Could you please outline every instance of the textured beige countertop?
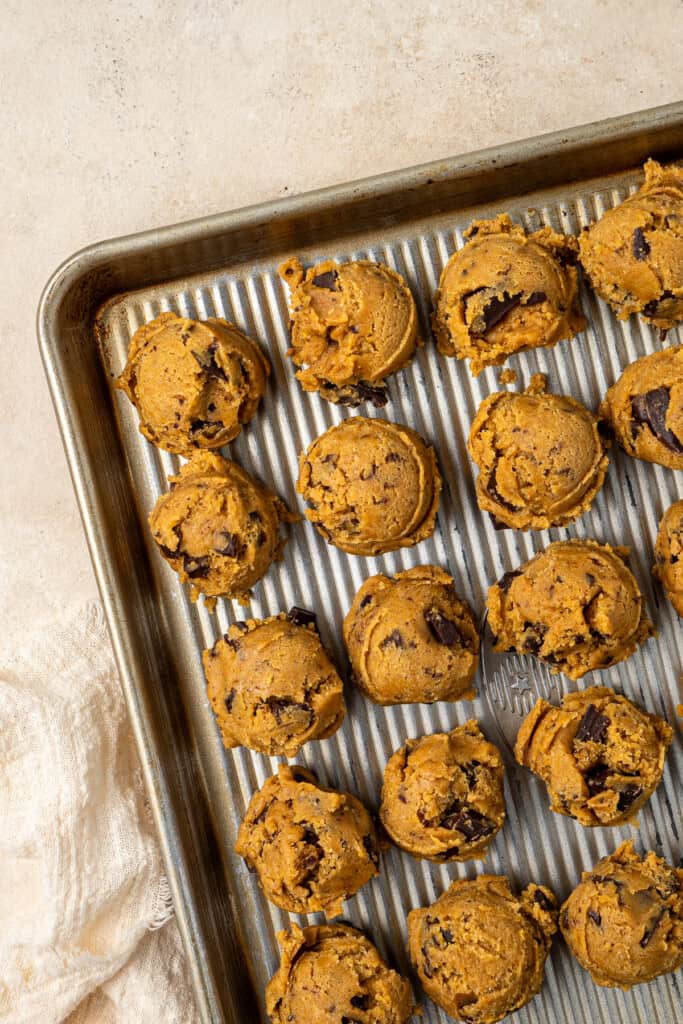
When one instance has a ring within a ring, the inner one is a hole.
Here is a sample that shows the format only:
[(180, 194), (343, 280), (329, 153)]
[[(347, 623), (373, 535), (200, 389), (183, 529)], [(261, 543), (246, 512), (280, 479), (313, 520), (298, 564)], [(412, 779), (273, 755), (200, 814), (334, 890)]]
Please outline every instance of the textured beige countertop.
[(0, 405), (4, 445), (0, 469), (0, 607), (3, 649), (12, 652), (32, 619), (48, 617), (53, 608), (95, 597), (96, 589), (35, 339), (34, 315), (41, 288), (56, 265), (74, 250), (98, 240), (680, 99), (683, 8), (679, 0), (595, 0), (468, 3), (458, 0), (422, 3), (411, 0), (342, 0), (337, 5), (310, 0), (53, 0), (43, 5), (1, 0), (0, 81), (3, 162), (0, 303)]

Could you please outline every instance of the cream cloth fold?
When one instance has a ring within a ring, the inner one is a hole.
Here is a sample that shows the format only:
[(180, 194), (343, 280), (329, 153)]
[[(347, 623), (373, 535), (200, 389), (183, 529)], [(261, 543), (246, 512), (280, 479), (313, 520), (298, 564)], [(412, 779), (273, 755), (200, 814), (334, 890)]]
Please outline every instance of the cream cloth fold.
[(0, 662), (0, 1021), (4, 1024), (57, 1024), (69, 1018), (70, 1022), (193, 1024), (198, 1018), (189, 987), (162, 861), (146, 803), (137, 756), (101, 607), (93, 604), (30, 637), (21, 653)]

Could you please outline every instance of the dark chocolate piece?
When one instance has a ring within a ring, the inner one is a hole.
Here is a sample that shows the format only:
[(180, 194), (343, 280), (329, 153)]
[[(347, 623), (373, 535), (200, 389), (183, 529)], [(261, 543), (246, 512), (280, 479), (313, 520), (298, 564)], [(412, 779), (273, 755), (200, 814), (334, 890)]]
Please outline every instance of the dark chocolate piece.
[(591, 797), (596, 795), (601, 792), (606, 788), (606, 780), (611, 771), (609, 767), (601, 763), (599, 763), (584, 773), (584, 778)]
[(631, 403), (632, 418), (637, 427), (647, 425), (660, 442), (671, 451), (678, 454), (683, 454), (683, 446), (675, 434), (666, 427), (666, 417), (670, 400), (670, 391), (668, 387), (662, 386), (645, 393), (633, 397)]
[(337, 283), (338, 277), (338, 272), (333, 269), (317, 275), (313, 277), (312, 284), (316, 287), (332, 291), (338, 291)]
[(309, 722), (312, 715), (312, 710), (309, 705), (291, 700), (283, 697), (269, 696), (265, 702), (271, 712), (274, 716), (278, 725), (282, 724), (283, 717), (287, 714), (293, 711), (300, 711), (308, 713), (309, 717)]
[(637, 261), (642, 261), (646, 259), (650, 252), (650, 246), (645, 236), (642, 228), (638, 227), (633, 231), (632, 245), (632, 249), (634, 257)]
[(628, 785), (620, 792), (617, 804), (617, 809), (622, 812), (628, 810), (641, 794), (643, 788), (635, 785)]
[(543, 645), (544, 640), (548, 627), (542, 623), (524, 623), (525, 632), (522, 647), (523, 652), (538, 655)]
[(226, 557), (234, 558), (238, 558), (242, 556), (246, 549), (246, 545), (243, 543), (238, 535), (227, 531), (222, 531), (220, 535), (221, 539), (221, 546), (213, 546), (216, 553)]
[(500, 590), (504, 593), (508, 591), (514, 579), (522, 574), (519, 570), (512, 570), (505, 573), (500, 579), (497, 584)]
[(315, 613), (306, 609), (301, 608), (297, 606), (293, 606), (287, 613), (287, 617), (289, 621), (298, 626), (306, 626), (312, 624), (317, 629), (317, 618)]
[(226, 374), (222, 367), (218, 364), (215, 357), (217, 349), (217, 345), (214, 341), (205, 352), (192, 350), (192, 354), (195, 359), (201, 368), (205, 371), (208, 376), (223, 380), (227, 380)]
[(364, 1010), (368, 1008), (370, 1004), (370, 996), (367, 994), (359, 994), (351, 997), (350, 1001), (351, 1005), (355, 1008)]
[(359, 381), (355, 388), (360, 400), (369, 400), (375, 408), (382, 408), (388, 403), (388, 393), (386, 388), (382, 387), (378, 387), (364, 381)]
[(430, 608), (425, 611), (424, 618), (432, 634), (437, 642), (445, 646), (464, 646), (464, 638), (457, 625), (447, 618), (437, 608)]
[(534, 291), (525, 300), (524, 304), (528, 306), (536, 305), (541, 303), (547, 299), (547, 295), (542, 291)]
[(652, 939), (656, 930), (665, 914), (666, 914), (669, 908), (663, 907), (658, 913), (651, 923), (646, 926), (644, 933), (640, 941), (641, 948), (646, 948)]
[(400, 649), (404, 649), (406, 645), (402, 634), (399, 629), (395, 629), (390, 633), (380, 642), (379, 646), (383, 649), (389, 646), (394, 646)]
[(190, 579), (200, 578), (204, 578), (208, 575), (210, 567), (210, 560), (209, 556), (201, 556), (193, 557), (187, 554), (183, 554), (183, 568), (185, 572)]
[(609, 720), (605, 715), (601, 714), (593, 704), (590, 704), (586, 710), (581, 720), (577, 731), (575, 735), (575, 740), (581, 742), (586, 742), (590, 741), (600, 743), (604, 743), (606, 739)]
[(236, 694), (236, 689), (234, 688), (225, 696), (224, 702), (227, 712), (231, 713), (234, 701)]
[(555, 905), (545, 893), (540, 889), (536, 889), (534, 892), (534, 900), (544, 911), (551, 912), (555, 910)]
[(472, 324), (470, 330), (476, 336), (483, 336), (504, 319), (512, 309), (519, 305), (522, 295), (518, 293), (514, 295), (504, 292), (502, 297), (493, 296), (484, 307), (476, 322)]
[(602, 920), (600, 912), (590, 909), (586, 912), (588, 917), (597, 927), (601, 926)]

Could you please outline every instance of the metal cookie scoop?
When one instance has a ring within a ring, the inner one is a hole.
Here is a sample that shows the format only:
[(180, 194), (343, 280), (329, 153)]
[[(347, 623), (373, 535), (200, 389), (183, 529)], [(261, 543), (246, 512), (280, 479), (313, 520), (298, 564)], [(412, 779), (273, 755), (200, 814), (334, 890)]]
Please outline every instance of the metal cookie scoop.
[(488, 612), (484, 612), (481, 623), (481, 655), (480, 660), (482, 676), (481, 696), (499, 732), (501, 741), (511, 754), (517, 734), (523, 720), (540, 697), (558, 703), (565, 691), (567, 681), (564, 676), (551, 673), (548, 667), (531, 655), (525, 657), (515, 653), (500, 653), (494, 650), (492, 634), (487, 622)]

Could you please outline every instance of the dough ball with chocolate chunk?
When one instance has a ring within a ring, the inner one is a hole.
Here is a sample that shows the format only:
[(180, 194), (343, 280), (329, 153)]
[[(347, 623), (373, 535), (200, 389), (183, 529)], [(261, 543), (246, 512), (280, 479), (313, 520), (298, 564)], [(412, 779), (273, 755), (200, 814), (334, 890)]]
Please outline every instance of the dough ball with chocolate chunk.
[(639, 191), (615, 208), (606, 211), (598, 221), (583, 230), (579, 238), (580, 260), (593, 288), (609, 304), (621, 320), (636, 312), (659, 329), (667, 330), (683, 320), (683, 169), (675, 166), (663, 167), (654, 160), (648, 160), (644, 167), (645, 179)]
[(295, 756), (304, 743), (329, 737), (340, 727), (345, 714), (342, 681), (323, 646), (314, 624), (314, 615), (308, 623), (302, 621), (303, 609), (293, 609), (288, 615), (282, 614), (266, 619), (234, 623), (212, 648), (202, 653), (208, 693), (226, 748), (244, 746), (268, 755)]
[(280, 967), (266, 988), (266, 1009), (272, 1024), (378, 1024), (406, 1024), (413, 1014), (413, 1001), (409, 982), (387, 966), (374, 945), (359, 931), (346, 925), (325, 925), (300, 928), (294, 923), (289, 932), (283, 931), (278, 934), (281, 951)]
[(379, 872), (379, 844), (372, 818), (361, 802), (354, 795), (321, 786), (311, 772), (298, 766), (280, 765), (277, 774), (269, 778), (251, 800), (239, 829), (235, 850), (258, 875), (266, 897), (280, 908), (293, 913), (305, 914), (321, 911), (332, 918), (341, 912), (342, 904)]
[(298, 259), (292, 258), (279, 268), (280, 275), (290, 287), (291, 345), (288, 354), (299, 369), (295, 375), (305, 391), (317, 391), (330, 402), (356, 406), (367, 399), (377, 406), (386, 404), (385, 378), (405, 366), (412, 357), (418, 344), (416, 307), (412, 294), (401, 276), (385, 265), (363, 260), (341, 263), (328, 260), (305, 271)]
[(392, 578), (379, 574), (366, 580), (359, 589), (343, 624), (343, 635), (356, 683), (370, 699), (379, 704), (424, 703), (446, 700), (471, 699), (474, 695), (472, 684), (477, 669), (479, 652), (479, 635), (471, 608), (458, 595), (452, 577), (437, 566), (423, 565), (398, 573)]
[(662, 718), (644, 711), (625, 697), (608, 688), (598, 686), (564, 696), (560, 708), (540, 699), (522, 724), (515, 745), (515, 756), (518, 762), (539, 776), (547, 786), (552, 810), (576, 818), (583, 826), (604, 826), (620, 824), (633, 816), (649, 798), (661, 780), (665, 757), (672, 739), (672, 729)]
[(570, 236), (559, 235), (547, 226), (529, 235), (504, 213), (492, 220), (475, 221), (465, 233), (467, 244), (452, 255), (442, 272), (435, 298), (433, 325), (439, 351), (444, 355), (470, 359), (470, 371), (477, 376), (485, 367), (503, 363), (511, 354), (540, 346), (550, 346), (583, 330), (586, 322), (577, 305), (576, 240)]
[(480, 470), (476, 483), (477, 500), (481, 509), (490, 513), (499, 524), (520, 530), (537, 529), (566, 525), (588, 510), (604, 481), (608, 460), (595, 416), (579, 402), (570, 397), (545, 394), (500, 392), (491, 395), (482, 402), (472, 424), (468, 442), (468, 452)]
[(488, 623), (494, 637), (495, 650), (531, 654), (550, 666), (551, 670), (564, 673), (575, 680), (592, 670), (609, 667), (631, 655), (655, 631), (646, 613), (641, 592), (620, 551), (594, 541), (570, 540), (555, 542), (514, 571), (508, 573), (488, 591)]
[(375, 555), (416, 544), (433, 533), (442, 482), (433, 449), (411, 428), (384, 420), (351, 417), (332, 427), (315, 440), (301, 456), (297, 489), (309, 505), (306, 516), (326, 540), (349, 554)]
[(115, 383), (137, 408), (140, 419), (139, 429), (152, 443), (173, 453), (189, 455), (198, 449), (217, 449), (234, 439), (253, 416), (265, 391), (270, 365), (256, 343), (228, 321), (218, 318), (196, 321), (166, 312), (139, 328), (131, 339), (126, 367)]
[(432, 906), (412, 911), (408, 916), (410, 956), (427, 995), (454, 1019), (476, 1024), (492, 1024), (527, 1003), (542, 987), (545, 963), (557, 925), (554, 895), (549, 889), (532, 884), (525, 889), (519, 898), (514, 895), (506, 877), (482, 874), (474, 880), (456, 880)]
[(596, 864), (592, 870), (583, 873), (581, 881), (562, 906), (559, 919), (562, 933), (576, 959), (598, 985), (627, 989), (683, 967), (683, 870), (674, 868), (650, 850), (642, 858), (635, 853), (632, 842), (628, 841)]
[(628, 365), (618, 380), (608, 390), (600, 408), (600, 415), (613, 431), (619, 443), (628, 454), (638, 459), (675, 469), (683, 469), (683, 346), (676, 346), (655, 352)]
[(181, 468), (177, 476), (169, 478), (170, 490), (159, 498), (149, 518), (152, 533), (162, 555), (178, 574), (182, 582), (191, 582), (193, 599), (200, 593), (210, 596), (224, 595), (246, 601), (250, 589), (265, 573), (273, 561), (280, 559), (283, 543), (279, 531), (280, 524), (299, 518), (290, 513), (282, 501), (253, 478), (236, 463), (210, 452), (196, 452)]
[(677, 501), (670, 506), (660, 521), (655, 550), (655, 562), (653, 573), (661, 582), (668, 598), (679, 616), (683, 617), (683, 501)]
[(447, 733), (433, 734), (409, 741), (390, 758), (385, 768), (380, 817), (388, 836), (401, 848), (412, 855), (437, 862), (463, 860), (483, 856), (495, 835), (503, 825), (505, 814), (503, 787), (504, 768), (499, 750), (484, 737), (476, 721), (471, 720)]

